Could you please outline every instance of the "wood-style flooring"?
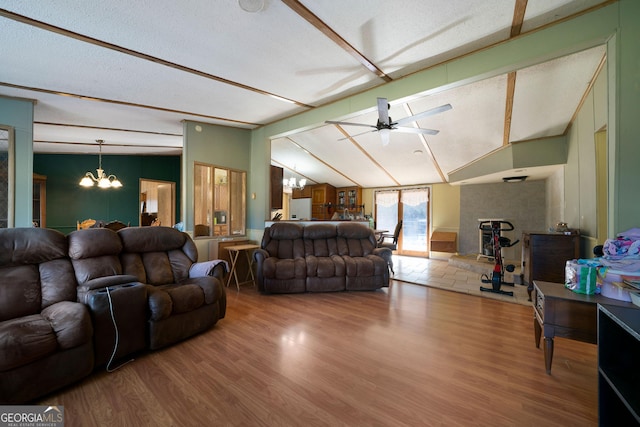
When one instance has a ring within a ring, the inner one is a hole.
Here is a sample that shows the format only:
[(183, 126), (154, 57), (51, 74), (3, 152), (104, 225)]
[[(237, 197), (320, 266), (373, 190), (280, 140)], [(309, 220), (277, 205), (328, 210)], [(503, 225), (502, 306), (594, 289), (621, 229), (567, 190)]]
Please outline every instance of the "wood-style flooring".
[(535, 347), (533, 335), (533, 313), (531, 307), (394, 281), (390, 288), (372, 292), (277, 295), (264, 296), (248, 285), (238, 291), (228, 287), (228, 315), (209, 331), (161, 351), (142, 354), (112, 374), (101, 370), (79, 383), (42, 399), (39, 404), (64, 405), (65, 426), (579, 426), (597, 425), (597, 383), (596, 346), (557, 338), (551, 376), (545, 373), (542, 350)]

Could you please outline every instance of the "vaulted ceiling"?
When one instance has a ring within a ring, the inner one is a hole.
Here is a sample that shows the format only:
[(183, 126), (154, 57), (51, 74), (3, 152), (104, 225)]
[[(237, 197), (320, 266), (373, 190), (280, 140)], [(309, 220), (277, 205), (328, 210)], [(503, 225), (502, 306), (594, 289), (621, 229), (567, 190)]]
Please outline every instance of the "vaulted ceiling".
[[(105, 139), (104, 154), (178, 154), (182, 147), (182, 121), (187, 120), (251, 129), (319, 107), (482, 49), (611, 3), (603, 0), (385, 0), (216, 0), (194, 0), (187, 3), (165, 0), (89, 2), (78, 0), (47, 2), (0, 0), (0, 95), (35, 99), (34, 149), (35, 153), (98, 153), (96, 139)], [(454, 108), (408, 125), (438, 130), (437, 136), (392, 132), (389, 145), (382, 146), (379, 134), (361, 127), (327, 124), (272, 140), (272, 163), (286, 169), (285, 174), (340, 186), (377, 187), (447, 182), (450, 173), (512, 142), (563, 135), (605, 59), (605, 47), (596, 47), (449, 90), (390, 100), (389, 114), (395, 121), (447, 103)], [(346, 117), (323, 118), (366, 124), (377, 123), (376, 99), (371, 99), (371, 108)], [(543, 168), (528, 174), (543, 177), (553, 169)]]

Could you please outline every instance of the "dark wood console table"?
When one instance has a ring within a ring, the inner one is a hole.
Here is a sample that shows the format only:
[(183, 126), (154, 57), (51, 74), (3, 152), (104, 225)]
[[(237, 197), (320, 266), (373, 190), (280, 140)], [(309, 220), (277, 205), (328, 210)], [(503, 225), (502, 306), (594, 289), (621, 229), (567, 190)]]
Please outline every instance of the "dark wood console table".
[(534, 310), (534, 328), (536, 349), (540, 347), (540, 337), (544, 336), (544, 353), (546, 372), (550, 375), (554, 348), (554, 337), (559, 337), (597, 344), (597, 303), (621, 306), (633, 307), (632, 303), (612, 299), (598, 295), (584, 295), (576, 293), (566, 288), (563, 283), (555, 283), (535, 280), (533, 284), (534, 292), (533, 300)]

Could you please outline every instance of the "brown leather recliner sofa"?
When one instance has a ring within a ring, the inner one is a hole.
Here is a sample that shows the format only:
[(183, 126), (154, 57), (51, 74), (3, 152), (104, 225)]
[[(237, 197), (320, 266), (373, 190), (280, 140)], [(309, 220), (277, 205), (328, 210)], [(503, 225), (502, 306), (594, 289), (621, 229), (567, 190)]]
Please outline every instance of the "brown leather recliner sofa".
[(105, 228), (78, 230), (66, 236), (54, 230), (42, 229), (0, 229), (0, 369), (0, 403), (24, 403), (88, 375), (93, 369), (145, 349), (157, 349), (180, 341), (212, 327), (226, 312), (226, 294), (222, 284), (227, 269), (226, 262), (197, 262), (197, 250), (193, 241), (187, 234), (168, 227), (123, 228), (117, 232)]
[(67, 240), (63, 234), (54, 230), (34, 228), (0, 229), (0, 404), (28, 402), (40, 396), (81, 379), (92, 372), (94, 366), (93, 333), (92, 323), (86, 305), (76, 302), (76, 284), (73, 268), (67, 254)]
[(253, 253), (257, 266), (257, 284), (260, 291), (266, 293), (282, 293), (374, 290), (387, 286), (389, 282), (388, 260), (391, 256), (391, 251), (386, 248), (376, 248), (376, 241), (373, 231), (364, 225), (352, 222), (346, 222), (337, 224), (321, 223), (304, 225), (293, 222), (282, 222), (273, 224), (265, 229), (260, 248)]

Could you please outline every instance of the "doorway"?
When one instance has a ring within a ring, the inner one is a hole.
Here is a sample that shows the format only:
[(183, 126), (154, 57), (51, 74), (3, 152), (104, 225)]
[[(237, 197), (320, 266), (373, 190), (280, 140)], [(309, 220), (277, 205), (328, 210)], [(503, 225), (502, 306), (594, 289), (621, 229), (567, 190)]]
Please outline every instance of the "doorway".
[(428, 215), (429, 209), (429, 187), (424, 187), (378, 191), (375, 194), (376, 214), (376, 228), (386, 230), (392, 233), (399, 219), (403, 220), (402, 230), (399, 236), (397, 253), (401, 255), (420, 256), (424, 257), (428, 256), (429, 240), (428, 242), (429, 219)]
[(140, 178), (140, 199), (139, 203), (140, 209), (140, 226), (158, 225), (171, 226), (175, 224), (175, 182), (144, 179)]

